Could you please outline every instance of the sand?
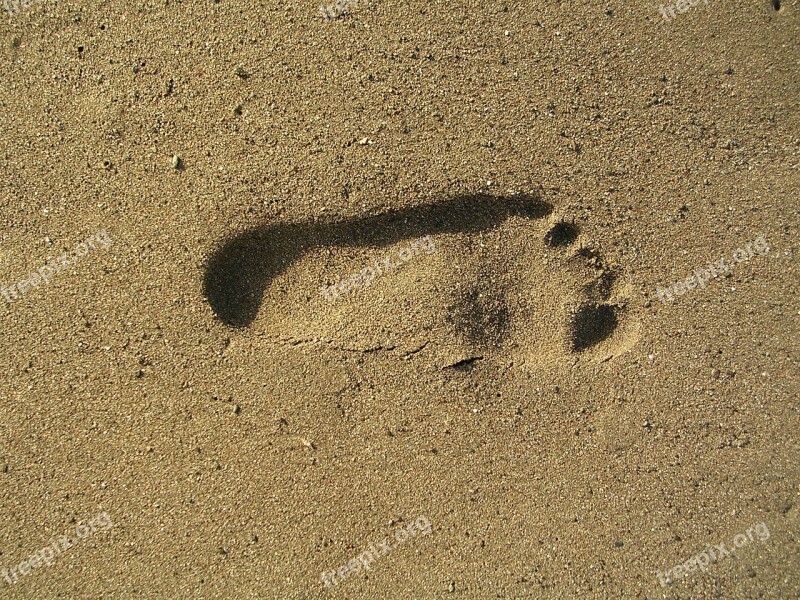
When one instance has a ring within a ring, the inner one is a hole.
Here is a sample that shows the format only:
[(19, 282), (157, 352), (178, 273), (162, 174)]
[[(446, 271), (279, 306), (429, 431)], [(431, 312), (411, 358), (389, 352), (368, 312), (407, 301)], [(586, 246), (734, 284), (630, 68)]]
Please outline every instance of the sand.
[(8, 598), (797, 598), (800, 594), (798, 394), (798, 244), (800, 125), (800, 2), (668, 3), (622, 3), (341, 2), (323, 10), (315, 3), (192, 1), (73, 3), (33, 0), (0, 23), (2, 174), (0, 453), (0, 588)]

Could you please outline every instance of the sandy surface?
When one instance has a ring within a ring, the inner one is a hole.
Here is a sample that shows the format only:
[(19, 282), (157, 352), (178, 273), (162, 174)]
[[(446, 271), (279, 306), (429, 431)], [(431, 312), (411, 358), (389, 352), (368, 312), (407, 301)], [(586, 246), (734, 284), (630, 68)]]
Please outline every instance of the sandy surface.
[(1, 294), (0, 469), (0, 595), (13, 598), (795, 598), (800, 594), (798, 394), (798, 225), (800, 181), (800, 1), (700, 2), (666, 20), (653, 2), (351, 2), (342, 18), (322, 19), (318, 4), (179, 0), (83, 3), (34, 0), (0, 25)]

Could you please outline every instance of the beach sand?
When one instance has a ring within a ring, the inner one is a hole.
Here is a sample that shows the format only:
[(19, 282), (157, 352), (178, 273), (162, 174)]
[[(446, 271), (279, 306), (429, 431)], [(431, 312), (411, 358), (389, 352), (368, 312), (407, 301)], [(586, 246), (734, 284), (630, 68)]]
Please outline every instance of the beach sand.
[(1, 369), (0, 408), (0, 585), (8, 598), (797, 598), (800, 594), (798, 391), (798, 225), (800, 181), (800, 1), (702, 2), (635, 3), (342, 2), (325, 20), (317, 4), (215, 0), (73, 3), (33, 0), (0, 23)]

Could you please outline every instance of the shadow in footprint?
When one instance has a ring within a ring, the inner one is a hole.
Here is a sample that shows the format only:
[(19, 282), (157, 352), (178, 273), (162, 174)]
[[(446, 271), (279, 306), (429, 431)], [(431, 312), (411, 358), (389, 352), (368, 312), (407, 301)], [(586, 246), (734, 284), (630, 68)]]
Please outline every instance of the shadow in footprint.
[(581, 352), (594, 346), (610, 337), (615, 331), (618, 325), (618, 318), (614, 307), (607, 304), (589, 305), (581, 307), (574, 316), (571, 334), (573, 352)]
[(224, 242), (210, 258), (204, 279), (203, 292), (216, 315), (226, 324), (233, 327), (245, 327), (255, 319), (268, 284), (311, 248), (328, 246), (349, 247), (385, 247), (405, 240), (427, 235), (480, 232), (496, 227), (509, 217), (516, 216), (532, 219), (547, 216), (553, 208), (536, 195), (520, 194), (509, 196), (472, 195), (455, 197), (438, 203), (391, 211), (377, 215), (334, 221), (267, 224), (249, 229)]

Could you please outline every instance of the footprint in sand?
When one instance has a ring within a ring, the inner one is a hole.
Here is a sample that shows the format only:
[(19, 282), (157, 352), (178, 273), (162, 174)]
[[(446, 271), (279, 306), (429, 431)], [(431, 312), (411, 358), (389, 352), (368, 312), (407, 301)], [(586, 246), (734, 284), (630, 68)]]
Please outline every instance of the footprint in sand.
[(508, 196), (460, 196), (436, 203), (351, 220), (269, 224), (251, 228), (222, 243), (207, 262), (203, 291), (215, 315), (230, 327), (258, 330), (274, 341), (298, 346), (306, 343), (362, 352), (384, 350), (406, 356), (424, 351), (442, 366), (465, 364), (482, 357), (536, 364), (580, 355), (604, 361), (631, 347), (638, 338), (638, 323), (631, 313), (618, 270), (605, 264), (599, 253), (583, 245), (578, 225), (554, 217), (552, 207), (531, 193)]

